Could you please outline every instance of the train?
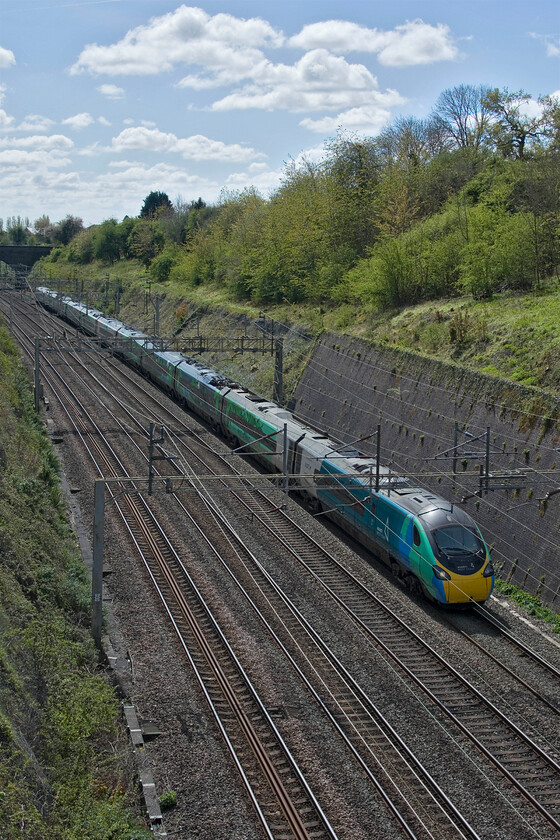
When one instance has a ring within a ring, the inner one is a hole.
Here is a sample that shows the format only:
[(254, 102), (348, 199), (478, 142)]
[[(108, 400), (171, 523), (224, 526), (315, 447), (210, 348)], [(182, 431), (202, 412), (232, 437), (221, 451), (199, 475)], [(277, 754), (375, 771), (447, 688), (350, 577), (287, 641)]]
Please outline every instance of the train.
[(114, 352), (170, 394), (185, 407), (199, 416), (234, 447), (253, 457), (270, 472), (285, 473), (294, 489), (315, 513), (323, 513), (365, 548), (386, 563), (411, 591), (420, 592), (436, 604), (452, 606), (482, 604), (489, 598), (494, 585), (494, 570), (488, 549), (479, 528), (470, 516), (455, 504), (376, 463), (376, 459), (362, 453), (352, 444), (342, 444), (298, 419), (294, 414), (180, 352), (161, 349), (149, 336), (95, 309), (45, 287), (38, 287), (35, 294), (38, 302), (87, 334), (109, 339), (120, 339)]

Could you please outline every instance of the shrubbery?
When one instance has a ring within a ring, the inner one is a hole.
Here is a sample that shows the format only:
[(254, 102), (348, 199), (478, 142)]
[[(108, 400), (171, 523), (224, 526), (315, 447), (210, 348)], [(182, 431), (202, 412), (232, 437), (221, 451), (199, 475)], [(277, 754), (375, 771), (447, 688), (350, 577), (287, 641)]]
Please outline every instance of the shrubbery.
[(528, 291), (557, 273), (560, 260), (560, 106), (557, 100), (542, 99), (538, 116), (524, 116), (527, 94), (460, 86), (442, 93), (432, 116), (425, 121), (402, 116), (375, 138), (357, 138), (342, 134), (327, 143), (323, 161), (287, 164), (281, 186), (266, 200), (253, 189), (224, 193), (213, 208), (200, 201), (172, 205), (165, 193), (150, 193), (138, 218), (107, 222), (77, 235), (68, 248), (68, 259), (82, 263), (94, 258), (108, 263), (128, 257), (138, 258), (156, 282), (193, 286), (211, 284), (224, 288), (232, 298), (259, 303), (360, 301), (370, 307), (393, 307), (466, 293), (481, 299), (505, 289)]
[(119, 706), (113, 690), (97, 666), (97, 655), (89, 634), (90, 587), (84, 565), (77, 554), (74, 537), (67, 525), (59, 485), (57, 461), (34, 411), (28, 376), (18, 360), (19, 353), (5, 329), (0, 326), (0, 522), (6, 525), (1, 531), (0, 604), (0, 821), (2, 840), (129, 840), (152, 837), (130, 816), (135, 794), (129, 746), (123, 727), (118, 726)]

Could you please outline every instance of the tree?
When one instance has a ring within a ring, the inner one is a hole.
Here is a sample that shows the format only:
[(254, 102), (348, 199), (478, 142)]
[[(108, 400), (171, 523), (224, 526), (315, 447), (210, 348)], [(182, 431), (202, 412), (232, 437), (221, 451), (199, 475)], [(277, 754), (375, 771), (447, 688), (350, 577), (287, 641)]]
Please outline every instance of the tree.
[(453, 88), (448, 88), (441, 93), (436, 102), (434, 117), (440, 123), (445, 134), (452, 142), (456, 146), (460, 148), (471, 147), (478, 149), (487, 136), (490, 118), (490, 111), (485, 99), (490, 90), (484, 86), (460, 85)]
[(410, 116), (397, 118), (393, 123), (381, 132), (377, 141), (378, 147), (388, 166), (396, 165), (408, 171), (416, 169), (421, 165), (426, 163), (436, 154), (446, 149), (441, 136), (440, 125), (432, 118), (424, 120)]
[(18, 216), (13, 216), (6, 219), (6, 227), (10, 243), (14, 245), (22, 245), (27, 243), (29, 232), (29, 219)]
[(68, 245), (73, 238), (76, 235), (83, 230), (83, 223), (81, 218), (70, 215), (67, 215), (65, 219), (59, 222), (53, 229), (52, 234), (54, 241), (62, 245)]
[(145, 198), (140, 214), (140, 218), (152, 218), (156, 216), (156, 213), (162, 209), (167, 209), (173, 212), (173, 206), (168, 196), (165, 192), (153, 191)]
[(48, 215), (43, 215), (37, 219), (34, 223), (33, 227), (34, 231), (37, 236), (45, 241), (49, 239), (52, 233), (53, 227), (51, 224), (50, 219)]
[(94, 257), (102, 261), (112, 263), (118, 260), (121, 254), (121, 239), (118, 228), (119, 227), (115, 219), (110, 219), (103, 222), (95, 231), (93, 235), (93, 247)]
[(530, 95), (522, 90), (510, 93), (507, 88), (500, 90), (496, 88), (487, 92), (483, 99), (484, 105), (493, 116), (492, 132), (498, 151), (506, 158), (516, 158), (523, 160), (527, 154), (527, 148), (532, 144), (538, 144), (547, 134), (546, 121), (547, 112), (541, 108), (537, 115), (530, 115), (529, 103), (533, 101)]
[(162, 251), (165, 244), (165, 237), (157, 220), (141, 219), (137, 219), (129, 236), (128, 243), (129, 253), (136, 257), (147, 267), (148, 267), (155, 256)]
[(314, 174), (312, 164), (307, 164), (307, 177), (315, 179), (316, 191), (320, 189), (325, 195), (325, 208), (328, 215), (322, 221), (329, 248), (340, 253), (347, 251), (350, 259), (364, 255), (373, 244), (378, 233), (374, 220), (375, 212), (376, 190), (380, 178), (381, 162), (376, 143), (371, 139), (355, 137), (341, 132), (337, 137), (326, 144), (329, 156), (323, 168), (324, 178), (320, 181), (318, 172)]

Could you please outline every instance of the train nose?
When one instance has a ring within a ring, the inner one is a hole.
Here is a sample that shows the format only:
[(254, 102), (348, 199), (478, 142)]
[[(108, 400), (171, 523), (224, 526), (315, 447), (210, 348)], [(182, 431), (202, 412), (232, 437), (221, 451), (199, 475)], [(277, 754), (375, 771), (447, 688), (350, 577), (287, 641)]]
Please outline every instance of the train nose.
[(445, 583), (445, 587), (448, 603), (467, 603), (471, 601), (482, 603), (486, 601), (492, 590), (492, 585), (493, 581), (492, 577), (485, 577), (480, 571), (477, 574), (465, 576), (452, 575), (451, 580)]

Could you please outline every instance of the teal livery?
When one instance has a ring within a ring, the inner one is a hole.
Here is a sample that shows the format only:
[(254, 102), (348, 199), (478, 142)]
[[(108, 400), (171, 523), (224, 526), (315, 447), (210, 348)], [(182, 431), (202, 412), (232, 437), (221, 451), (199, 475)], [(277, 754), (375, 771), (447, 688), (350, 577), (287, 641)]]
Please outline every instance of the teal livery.
[(421, 591), (430, 599), (441, 604), (468, 604), (487, 601), (494, 584), (494, 571), (486, 545), (476, 524), (466, 512), (431, 491), (411, 484), (406, 478), (397, 476), (350, 445), (342, 445), (303, 423), (287, 410), (255, 394), (200, 363), (179, 353), (157, 349), (148, 336), (100, 312), (42, 286), (35, 291), (39, 302), (85, 332), (103, 338), (122, 338), (117, 353), (206, 421), (235, 447), (242, 446), (270, 471), (282, 472), (284, 465), (284, 434), (288, 442), (287, 467), (294, 488), (315, 512), (322, 512), (363, 545), (388, 564), (396, 576), (404, 580), (411, 590)]

